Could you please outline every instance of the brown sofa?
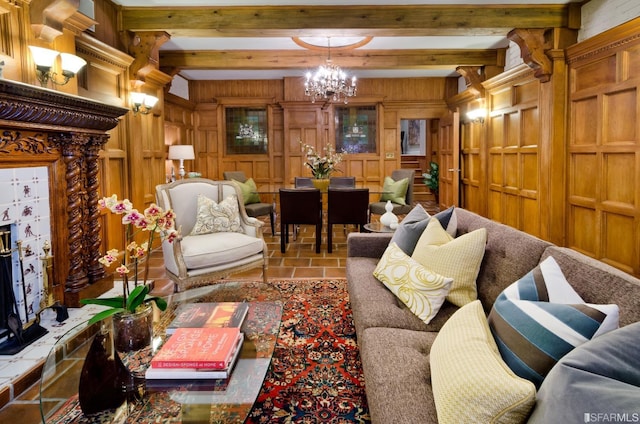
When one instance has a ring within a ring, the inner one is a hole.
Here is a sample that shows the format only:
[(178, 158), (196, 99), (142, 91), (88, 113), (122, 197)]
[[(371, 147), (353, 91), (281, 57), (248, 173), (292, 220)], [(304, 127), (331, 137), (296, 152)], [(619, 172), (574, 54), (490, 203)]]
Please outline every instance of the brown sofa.
[[(438, 423), (431, 383), (429, 356), (430, 348), (441, 327), (458, 308), (446, 302), (433, 320), (427, 325), (418, 318), (379, 281), (372, 274), (393, 235), (383, 233), (351, 233), (348, 239), (347, 277), (350, 299), (365, 379), (366, 390), (372, 423)], [(487, 315), (496, 298), (505, 288), (528, 272), (548, 256), (553, 256), (571, 285), (586, 302), (600, 304), (616, 303), (620, 307), (620, 327), (640, 321), (640, 280), (603, 263), (569, 249), (556, 246), (510, 227), (495, 222), (463, 209), (456, 209), (457, 236), (483, 227), (487, 229), (487, 245), (477, 281), (478, 294)]]

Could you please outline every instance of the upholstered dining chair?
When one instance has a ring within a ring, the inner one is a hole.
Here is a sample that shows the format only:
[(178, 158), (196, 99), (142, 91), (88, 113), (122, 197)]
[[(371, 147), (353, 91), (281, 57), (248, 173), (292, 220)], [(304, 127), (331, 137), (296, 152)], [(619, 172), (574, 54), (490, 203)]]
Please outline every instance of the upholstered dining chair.
[(332, 253), (332, 237), (333, 233), (332, 226), (335, 224), (357, 224), (362, 232), (364, 225), (368, 223), (368, 217), (367, 213), (369, 201), (369, 188), (333, 188), (330, 186), (328, 190), (328, 199), (327, 228), (328, 235), (327, 239), (328, 253)]
[(289, 225), (315, 225), (316, 243), (316, 253), (320, 253), (322, 224), (322, 209), (321, 194), (320, 190), (313, 188), (298, 188), (288, 189), (282, 188), (279, 191), (280, 209), (280, 224), (281, 252), (284, 253), (289, 239)]
[(240, 183), (244, 198), (244, 204), (247, 215), (251, 217), (258, 217), (268, 215), (269, 217), (272, 235), (275, 235), (275, 224), (276, 220), (275, 211), (275, 207), (273, 203), (267, 203), (261, 202), (259, 196), (256, 191), (255, 183), (247, 183), (248, 179), (249, 179), (243, 171), (225, 171), (223, 174), (224, 179), (236, 181)]
[(351, 176), (343, 176), (341, 177), (330, 177), (329, 187), (338, 187), (355, 188), (355, 177)]
[(297, 188), (315, 188), (312, 181), (312, 178), (308, 177), (294, 177), (294, 187)]
[[(394, 206), (392, 212), (396, 215), (403, 215), (409, 213), (413, 207), (413, 192), (415, 173), (414, 169), (399, 169), (392, 171), (391, 176), (385, 178), (385, 185), (379, 201), (375, 202), (369, 204), (369, 222), (373, 214), (381, 215), (386, 212), (385, 207), (388, 198)], [(403, 204), (397, 201), (397, 199), (393, 199), (394, 193), (390, 192), (385, 192), (385, 190), (404, 179), (404, 177), (408, 179), (407, 189), (403, 199), (404, 200)]]
[(263, 269), (263, 281), (267, 281), (268, 250), (262, 234), (263, 221), (247, 215), (242, 200), (242, 194), (238, 185), (230, 181), (216, 181), (200, 178), (190, 178), (156, 186), (156, 201), (161, 208), (174, 210), (176, 227), (181, 235), (171, 243), (166, 240), (162, 242), (163, 256), (167, 273), (170, 279), (174, 281), (178, 292), (193, 287), (210, 284), (213, 280), (226, 277), (231, 274), (259, 267)]

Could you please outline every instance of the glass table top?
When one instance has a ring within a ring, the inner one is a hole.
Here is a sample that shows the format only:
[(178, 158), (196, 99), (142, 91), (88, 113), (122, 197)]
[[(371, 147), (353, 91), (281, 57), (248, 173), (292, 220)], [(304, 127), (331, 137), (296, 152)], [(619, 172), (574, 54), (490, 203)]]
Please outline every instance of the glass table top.
[(279, 290), (263, 282), (226, 282), (180, 292), (167, 297), (168, 306), (165, 312), (156, 311), (151, 356), (165, 341), (165, 328), (174, 319), (176, 308), (182, 303), (236, 301), (249, 301), (249, 310), (241, 329), (245, 335), (245, 340), (238, 360), (229, 378), (218, 380), (139, 380), (134, 389), (128, 391), (120, 405), (102, 412), (85, 416), (80, 408), (78, 388), (83, 367), (88, 351), (96, 333), (111, 332), (111, 322), (106, 320), (91, 327), (82, 324), (68, 331), (50, 351), (43, 369), (40, 387), (40, 400), (42, 420), (47, 423), (105, 423), (113, 422), (136, 423), (181, 423), (244, 422), (250, 411), (259, 393), (270, 364), (279, 331), (282, 313), (282, 304)]

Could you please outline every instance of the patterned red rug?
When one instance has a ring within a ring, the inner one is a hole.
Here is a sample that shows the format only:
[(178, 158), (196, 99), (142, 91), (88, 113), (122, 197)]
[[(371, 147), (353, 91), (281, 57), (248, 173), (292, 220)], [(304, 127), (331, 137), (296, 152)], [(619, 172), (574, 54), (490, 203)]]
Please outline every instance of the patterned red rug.
[[(270, 369), (267, 373), (262, 389), (246, 422), (255, 424), (290, 423), (370, 423), (364, 387), (364, 382), (346, 285), (346, 279), (328, 279), (324, 280), (292, 280), (270, 281), (271, 288), (265, 289), (264, 284), (247, 282), (240, 293), (233, 287), (228, 294), (230, 301), (233, 295), (248, 301), (283, 300), (282, 321)], [(77, 396), (65, 401), (64, 406), (47, 422), (59, 424), (87, 424), (101, 421), (103, 413), (84, 418), (80, 409)], [(167, 415), (163, 417), (147, 416), (148, 422), (177, 422), (171, 417), (180, 416), (180, 410), (173, 410), (171, 401), (167, 407)], [(104, 416), (111, 416), (114, 411), (105, 411)]]
[(364, 423), (370, 422), (364, 388), (364, 381), (345, 280), (341, 279), (326, 280), (287, 280), (270, 282), (281, 291), (284, 302), (282, 322), (275, 352), (261, 392), (247, 422), (254, 423)]

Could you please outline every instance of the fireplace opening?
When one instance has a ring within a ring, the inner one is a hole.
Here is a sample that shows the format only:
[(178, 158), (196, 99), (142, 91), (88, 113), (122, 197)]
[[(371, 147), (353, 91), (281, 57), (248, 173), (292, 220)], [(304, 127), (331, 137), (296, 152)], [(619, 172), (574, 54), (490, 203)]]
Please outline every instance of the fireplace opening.
[[(29, 307), (27, 303), (27, 288), (25, 278), (23, 249), (21, 243), (15, 237), (17, 224), (0, 225), (0, 355), (14, 355), (49, 332), (35, 320), (29, 321)], [(19, 297), (14, 282), (14, 265), (17, 261), (20, 271), (20, 287), (22, 291), (22, 297)], [(17, 299), (22, 299), (23, 311)]]

